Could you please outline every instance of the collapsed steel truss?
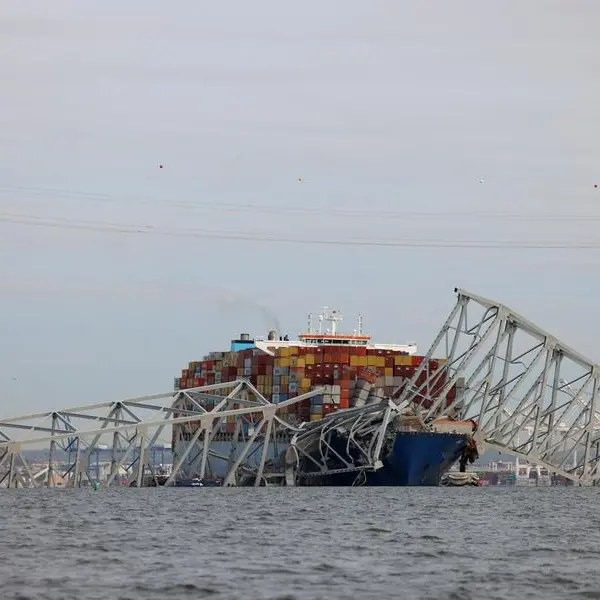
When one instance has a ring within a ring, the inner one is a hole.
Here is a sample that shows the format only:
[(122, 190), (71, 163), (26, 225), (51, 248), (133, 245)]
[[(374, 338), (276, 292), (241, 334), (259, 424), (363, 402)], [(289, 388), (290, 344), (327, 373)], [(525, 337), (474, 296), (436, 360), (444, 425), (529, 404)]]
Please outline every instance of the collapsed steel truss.
[[(317, 477), (325, 471), (378, 469), (390, 420), (406, 409), (419, 410), (427, 423), (445, 415), (478, 421), (477, 443), (517, 456), (585, 486), (600, 481), (600, 416), (597, 410), (600, 381), (600, 367), (504, 305), (461, 290), (457, 290), (457, 303), (413, 377), (387, 403), (340, 412), (319, 423), (306, 423), (297, 429), (278, 416), (286, 407), (322, 393), (321, 388), (278, 404), (271, 404), (249, 381), (243, 380), (170, 393), (32, 415), (0, 421), (0, 487), (56, 485), (55, 474), (70, 487), (97, 480), (89, 461), (104, 439), (110, 441), (111, 461), (108, 486), (124, 471), (127, 481), (139, 486), (156, 475), (148, 458), (150, 449), (168, 427), (188, 427), (188, 443), (176, 461), (166, 483), (171, 485), (194, 450), (193, 464), (204, 478), (209, 456), (227, 461), (225, 485), (238, 485), (242, 478), (258, 486), (266, 481), (265, 465), (271, 447), (283, 433), (293, 442), (286, 455), (288, 483), (294, 484), (299, 477)], [(212, 447), (223, 422), (235, 422), (233, 440), (240, 450), (224, 458)], [(46, 467), (41, 473), (34, 473), (21, 450), (43, 446), (50, 449)], [(334, 430), (349, 429), (346, 452), (336, 451), (330, 440)], [(261, 447), (259, 464), (249, 463), (248, 456), (255, 453), (257, 444)], [(24, 439), (9, 438), (7, 431), (20, 431), (30, 435)], [(60, 472), (56, 454), (60, 452), (69, 456)], [(215, 407), (207, 411), (199, 401), (212, 398)], [(251, 421), (252, 427), (246, 438), (242, 425)], [(90, 421), (99, 425), (89, 430)]]
[[(157, 485), (157, 475), (149, 458), (151, 448), (155, 447), (166, 428), (170, 439), (172, 426), (189, 430), (189, 442), (181, 455), (177, 457), (164, 486), (174, 483), (190, 453), (196, 449), (196, 460), (200, 465), (201, 477), (205, 477), (209, 455), (227, 461), (224, 485), (237, 485), (241, 476), (252, 478), (255, 486), (265, 483), (265, 465), (270, 447), (283, 434), (291, 437), (296, 429), (278, 415), (288, 407), (323, 392), (321, 388), (277, 404), (270, 403), (247, 379), (205, 386), (172, 393), (159, 394), (114, 402), (108, 402), (8, 419), (0, 420), (0, 487), (78, 486), (97, 483), (98, 476), (90, 462), (92, 455), (100, 449), (110, 451), (110, 469), (105, 484), (111, 486), (122, 473), (129, 485)], [(212, 449), (223, 423), (234, 423), (231, 438), (239, 450), (233, 455), (225, 457)], [(25, 449), (49, 449), (47, 465), (37, 474), (23, 454)], [(257, 447), (261, 450), (258, 464), (246, 461), (250, 454), (256, 452)], [(7, 431), (26, 433), (26, 438), (10, 438)], [(252, 425), (252, 433), (246, 436), (242, 427), (243, 423)], [(208, 400), (215, 406), (208, 410), (201, 405)], [(98, 424), (90, 429), (90, 422)]]
[[(595, 485), (600, 478), (598, 463), (600, 456), (600, 421), (597, 409), (600, 383), (600, 366), (570, 348), (545, 331), (502, 304), (456, 289), (458, 297), (457, 302), (422, 363), (409, 382), (393, 396), (400, 406), (421, 409), (426, 421), (445, 415), (476, 419), (478, 426), (477, 439), (479, 443), (522, 458), (583, 485)], [(442, 364), (432, 365), (440, 357), (447, 359)], [(455, 396), (450, 393), (454, 385), (458, 391)]]
[(375, 404), (333, 413), (320, 421), (302, 424), (291, 440), (291, 444), (286, 453), (286, 484), (290, 486), (310, 484), (310, 480), (324, 479), (336, 475), (346, 474), (352, 475), (353, 481), (352, 486), (364, 484), (366, 471), (375, 471), (383, 466), (381, 459), (388, 451), (387, 444), (393, 442), (393, 435), (389, 435), (389, 426), (392, 420), (399, 415), (398, 407), (390, 400), (384, 400)]

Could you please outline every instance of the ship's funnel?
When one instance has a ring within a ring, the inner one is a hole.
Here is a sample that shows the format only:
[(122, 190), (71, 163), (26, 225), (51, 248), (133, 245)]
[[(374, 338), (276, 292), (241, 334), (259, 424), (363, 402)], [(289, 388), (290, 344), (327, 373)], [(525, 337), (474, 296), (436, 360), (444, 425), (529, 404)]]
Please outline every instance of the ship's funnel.
[(247, 333), (241, 333), (239, 339), (242, 341), (246, 341), (250, 340), (250, 335)]

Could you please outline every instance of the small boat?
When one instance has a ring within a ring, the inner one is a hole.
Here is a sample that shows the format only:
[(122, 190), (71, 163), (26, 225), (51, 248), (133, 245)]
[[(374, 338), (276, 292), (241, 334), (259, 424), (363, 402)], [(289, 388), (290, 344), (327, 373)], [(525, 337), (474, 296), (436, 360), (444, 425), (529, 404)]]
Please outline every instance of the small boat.
[(176, 479), (174, 483), (175, 487), (221, 487), (223, 482), (219, 479), (210, 479), (208, 480), (197, 477), (193, 477), (191, 478), (182, 478)]
[(470, 486), (478, 487), (480, 484), (480, 478), (475, 472), (465, 472), (449, 471), (442, 476), (440, 483), (441, 486), (455, 487)]

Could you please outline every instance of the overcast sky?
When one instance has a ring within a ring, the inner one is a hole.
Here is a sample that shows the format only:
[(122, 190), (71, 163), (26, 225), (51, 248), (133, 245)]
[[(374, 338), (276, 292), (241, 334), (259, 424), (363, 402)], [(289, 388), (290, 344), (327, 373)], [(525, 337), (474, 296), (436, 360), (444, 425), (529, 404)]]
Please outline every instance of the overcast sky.
[[(382, 343), (414, 341), (425, 351), (456, 301), (452, 290), (457, 285), (508, 304), (595, 360), (600, 360), (598, 315), (600, 250), (376, 247), (205, 239), (205, 231), (321, 241), (493, 241), (548, 244), (600, 243), (600, 117), (600, 4), (594, 1), (498, 2), (305, 1), (301, 2), (104, 1), (100, 3), (5, 0), (0, 4), (0, 397), (1, 416), (169, 390), (182, 366), (212, 350), (223, 349), (242, 331), (263, 336), (276, 321), (292, 336), (305, 327), (307, 313), (325, 304), (343, 310), (349, 330), (360, 310), (367, 330)], [(57, 226), (32, 226), (35, 219)]]

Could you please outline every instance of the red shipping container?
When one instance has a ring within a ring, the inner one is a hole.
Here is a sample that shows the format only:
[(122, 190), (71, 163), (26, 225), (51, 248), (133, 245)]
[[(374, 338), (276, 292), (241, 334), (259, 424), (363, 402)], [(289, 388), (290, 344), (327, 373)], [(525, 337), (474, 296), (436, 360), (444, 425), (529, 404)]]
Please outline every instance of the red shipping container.
[(364, 346), (357, 346), (351, 348), (351, 354), (357, 356), (367, 356), (368, 352), (366, 347)]

